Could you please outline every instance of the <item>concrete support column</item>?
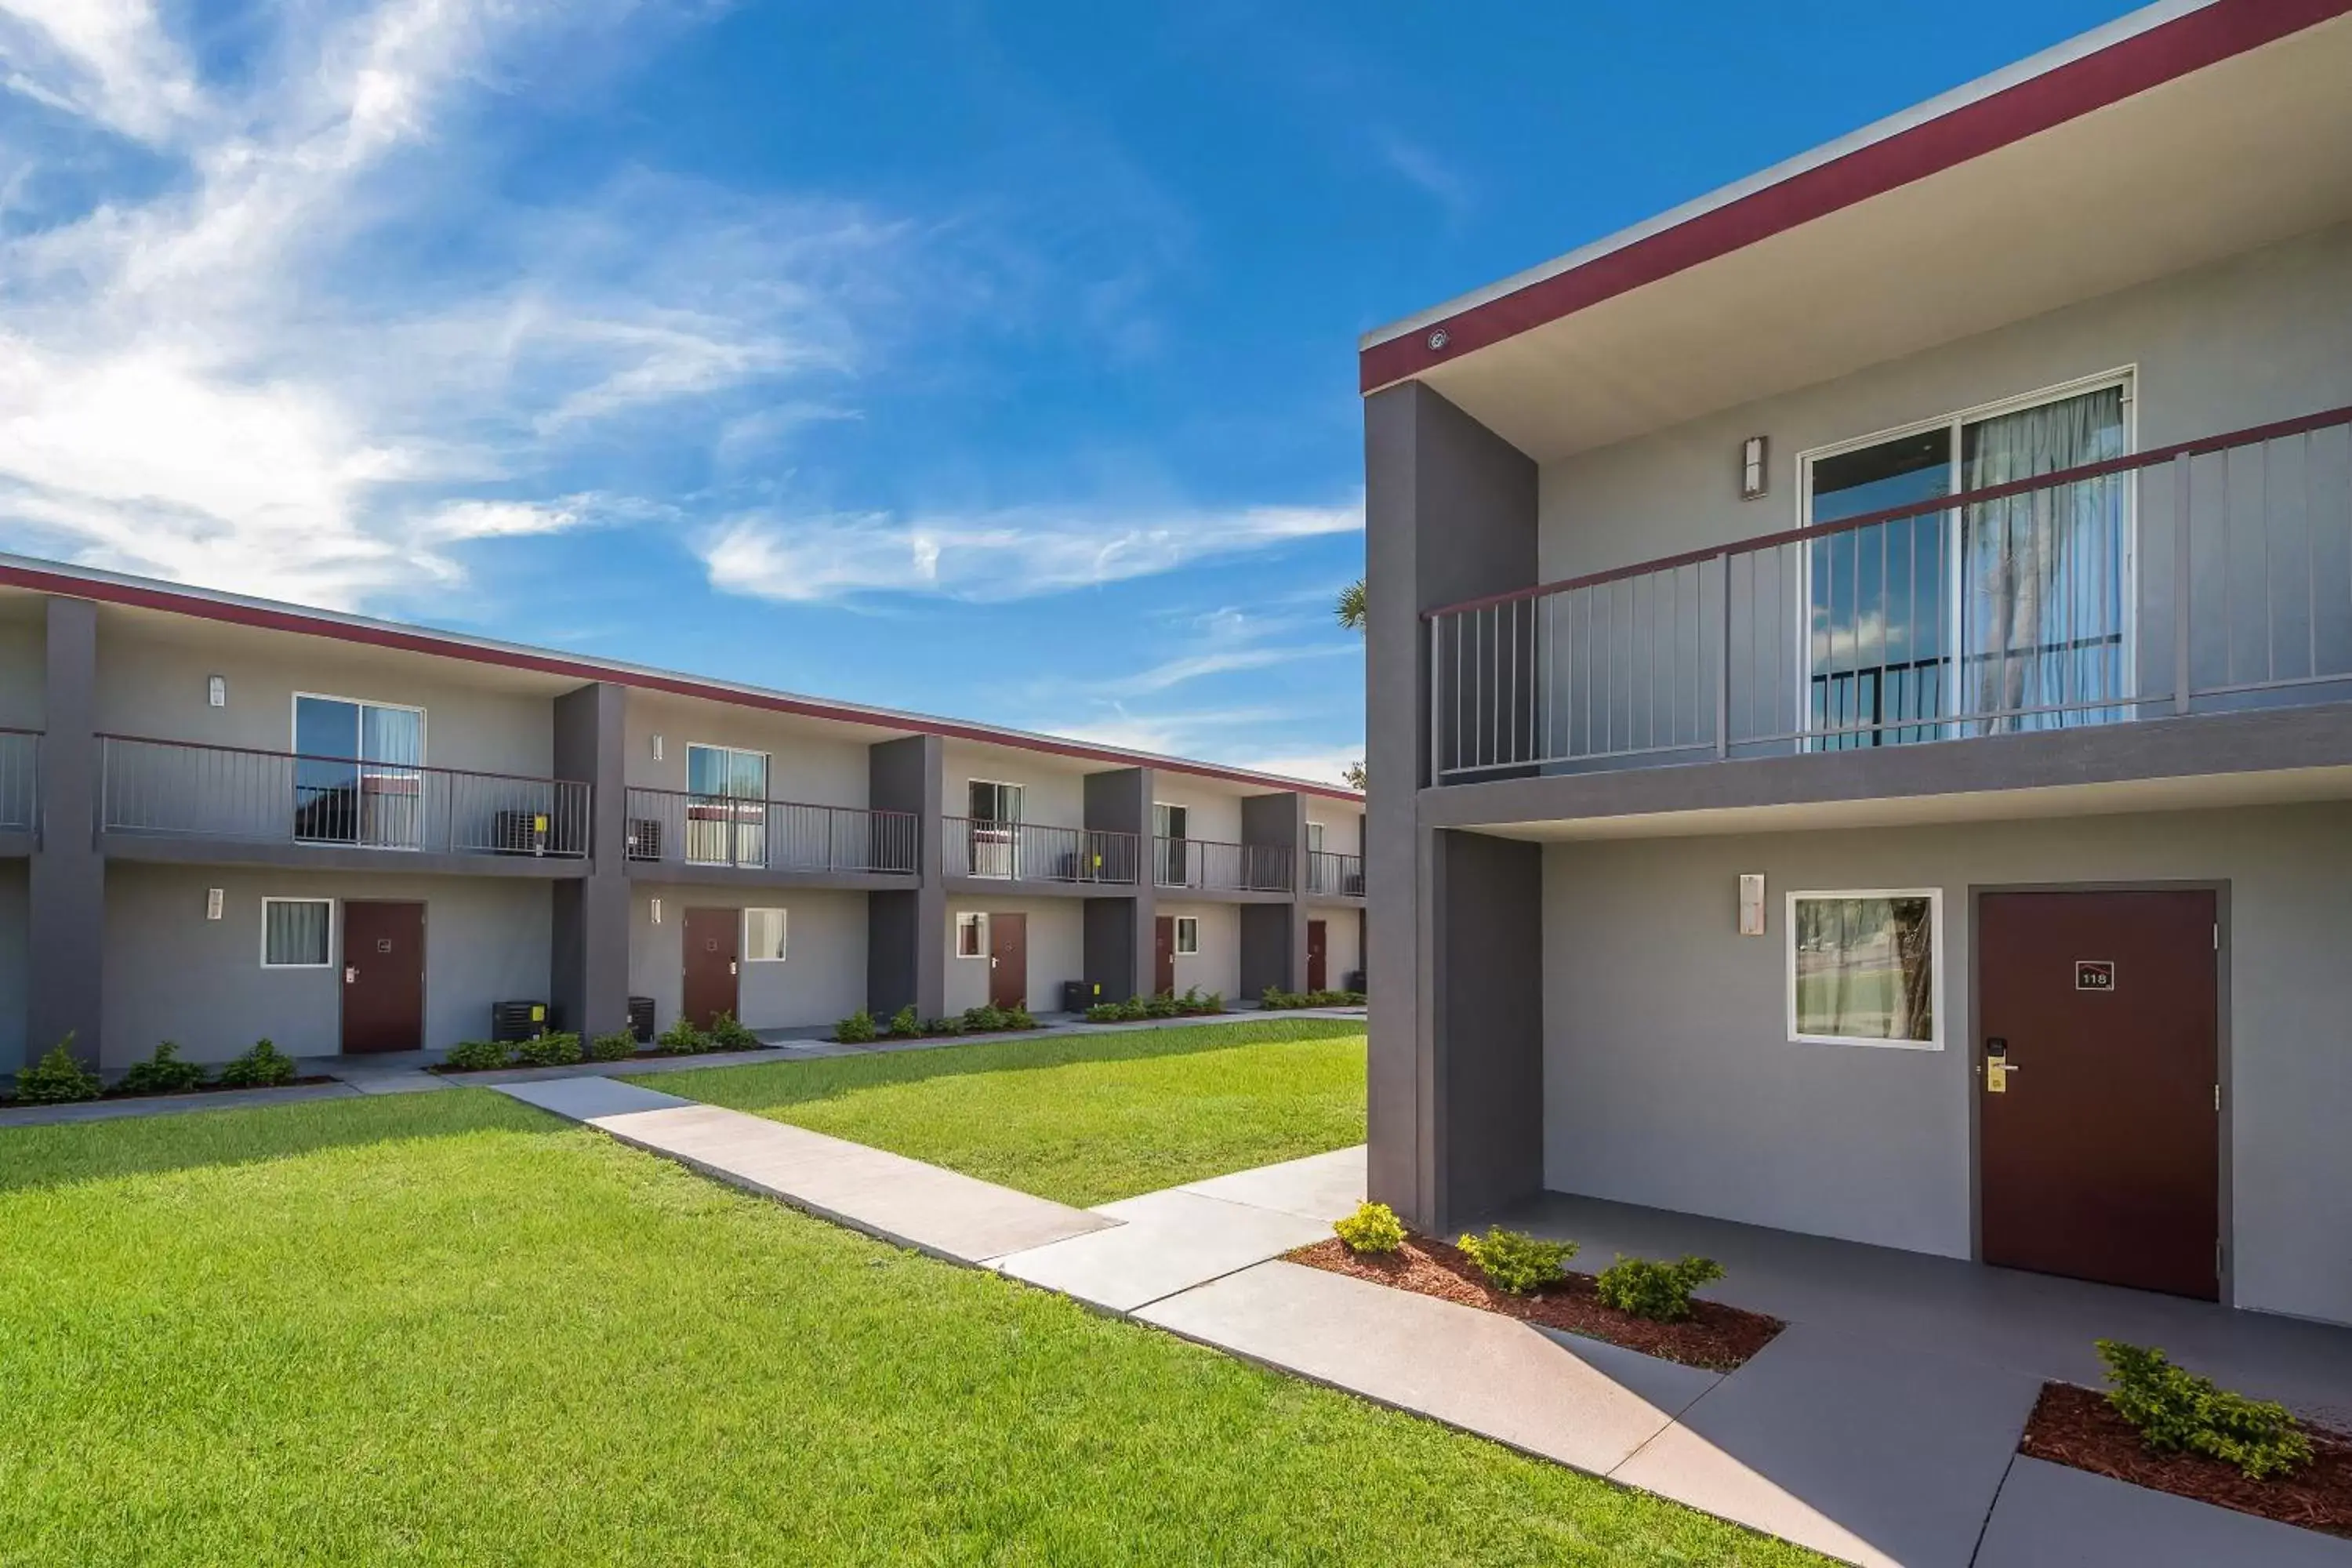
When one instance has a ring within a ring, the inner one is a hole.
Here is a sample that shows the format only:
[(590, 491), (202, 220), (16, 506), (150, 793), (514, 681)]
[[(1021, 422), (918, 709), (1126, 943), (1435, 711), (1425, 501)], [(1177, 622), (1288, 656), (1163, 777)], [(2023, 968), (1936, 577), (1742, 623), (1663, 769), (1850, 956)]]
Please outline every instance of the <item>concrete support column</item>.
[[(1433, 890), (1437, 849), (1418, 818), (1419, 792), (1430, 785), (1427, 741), (1430, 708), (1423, 612), (1460, 600), (1529, 585), (1538, 580), (1538, 465), (1423, 384), (1411, 381), (1370, 395), (1365, 402), (1368, 607), (1366, 879), (1369, 896), (1365, 967), (1370, 990), (1368, 1103), (1370, 1194), (1425, 1229), (1444, 1229), (1450, 1197), (1500, 1191), (1508, 1182), (1461, 1179), (1471, 1173), (1449, 1167), (1474, 1161), (1485, 1131), (1475, 1123), (1479, 1107), (1447, 1100), (1449, 1034), (1434, 1005), (1440, 971), (1451, 952)], [(1513, 1036), (1510, 1049), (1537, 1052), (1521, 1068), (1539, 1079), (1539, 1022), (1533, 1033)], [(1495, 1169), (1516, 1182), (1530, 1171), (1517, 1151), (1497, 1149)], [(1465, 872), (1455, 883), (1464, 892), (1478, 879)], [(1539, 922), (1539, 897), (1525, 913)]]
[(1084, 827), (1093, 831), (1133, 835), (1136, 848), (1133, 888), (1086, 900), (1083, 936), (1083, 978), (1100, 987), (1105, 999), (1122, 1001), (1151, 992), (1154, 976), (1156, 904), (1156, 846), (1153, 839), (1153, 769), (1141, 767), (1089, 773), (1085, 779)]
[(36, 778), (40, 825), (29, 870), (26, 1057), (29, 1063), (70, 1034), (76, 1055), (89, 1068), (100, 1066), (103, 1041), (101, 1012), (105, 915), (105, 866), (95, 841), (99, 784), (96, 732), (97, 634), (96, 606), (91, 601), (53, 596), (47, 601), (43, 735), (38, 749)]
[(625, 858), (625, 749), (626, 687), (602, 682), (583, 687), (557, 700), (554, 708), (553, 753), (555, 776), (592, 785), (590, 854), (587, 877), (554, 883), (551, 998), (563, 1027), (591, 1037), (626, 1029), (631, 901)]
[(1434, 834), (1431, 887), (1436, 1091), (1444, 1114), (1436, 1120), (1433, 1156), (1436, 1219), (1443, 1227), (1529, 1196), (1542, 1188), (1542, 846), (1461, 832)]
[(1242, 943), (1240, 986), (1243, 1000), (1255, 999), (1269, 986), (1286, 991), (1303, 990), (1307, 976), (1307, 907), (1305, 901), (1307, 831), (1306, 797), (1293, 791), (1244, 797), (1242, 803), (1243, 842), (1288, 851), (1294, 868), (1291, 898), (1281, 903), (1243, 905), (1241, 911)]
[(869, 746), (869, 805), (872, 809), (910, 812), (918, 821), (917, 876), (911, 887), (867, 894), (867, 1007), (877, 1017), (887, 1017), (910, 1003), (926, 1021), (944, 1015), (947, 963), (946, 903), (940, 851), (943, 811), (943, 742), (937, 735), (917, 735)]

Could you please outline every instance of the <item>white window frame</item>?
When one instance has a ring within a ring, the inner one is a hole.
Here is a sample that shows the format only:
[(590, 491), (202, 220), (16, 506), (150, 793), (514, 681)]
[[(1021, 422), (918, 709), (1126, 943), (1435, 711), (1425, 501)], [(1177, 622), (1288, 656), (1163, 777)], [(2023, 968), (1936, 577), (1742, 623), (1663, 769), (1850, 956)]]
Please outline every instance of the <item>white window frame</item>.
[(1200, 920), (1199, 916), (1181, 915), (1175, 917), (1172, 936), (1172, 952), (1174, 956), (1197, 956), (1200, 952)]
[[(418, 717), (418, 760), (415, 764), (377, 763), (373, 765), (396, 768), (414, 767), (421, 769), (428, 765), (429, 743), (427, 710), (421, 705), (349, 696), (344, 694), (296, 689), (289, 694), (289, 755), (309, 756), (299, 750), (299, 703), (305, 699), (346, 704), (357, 708), (411, 712)], [(352, 758), (355, 765), (367, 765)]]
[[(307, 970), (331, 969), (336, 967), (337, 914), (336, 900), (331, 898), (264, 896), (260, 900), (261, 908), (258, 940), (260, 967), (271, 970)], [(278, 904), (324, 904), (327, 911), (325, 960), (317, 963), (272, 962), (268, 954), (269, 907)]]
[[(739, 937), (740, 950), (746, 963), (786, 963), (789, 948), (789, 910), (783, 906), (745, 906), (740, 912), (742, 929)], [(753, 914), (773, 912), (779, 921), (780, 951), (772, 956), (754, 951), (751, 936), (751, 919)]]
[[(687, 743), (686, 772), (687, 794), (693, 794), (691, 784), (693, 773), (691, 760), (693, 752), (698, 750), (719, 752), (730, 757), (737, 756), (758, 757), (761, 762), (762, 794), (760, 799), (763, 807), (773, 796), (773, 753), (761, 750), (708, 742), (689, 740)], [(729, 795), (723, 798), (746, 801), (751, 798)]]
[[(1940, 1052), (1945, 1045), (1948, 998), (1945, 982), (1944, 897), (1940, 888), (1857, 889), (1795, 889), (1784, 895), (1784, 955), (1785, 1026), (1790, 1043)], [(1797, 1022), (1797, 906), (1801, 900), (1890, 900), (1924, 898), (1929, 901), (1930, 936), (1931, 1037), (1925, 1040), (1801, 1034)]]
[[(956, 939), (954, 954), (957, 959), (968, 962), (983, 961), (989, 956), (988, 930), (988, 915), (983, 911), (958, 911), (956, 915)], [(962, 932), (968, 929), (976, 932), (976, 952), (965, 952), (962, 949)]]
[(971, 787), (975, 784), (985, 785), (1000, 791), (1009, 791), (1017, 814), (1011, 816), (988, 819), (970, 818), (974, 823), (986, 819), (998, 827), (1009, 827), (1025, 823), (1025, 801), (1026, 784), (1015, 782), (982, 777), (968, 777), (965, 807), (968, 815), (971, 809)]
[[(2140, 452), (2137, 420), (2139, 400), (2139, 366), (2135, 363), (2063, 383), (1796, 453), (1796, 527), (1810, 528), (1815, 462), (1940, 427), (1950, 432), (1948, 493), (1958, 494), (1962, 430), (1969, 424), (2112, 387), (2121, 387), (2126, 456)], [(2114, 706), (2136, 715), (2137, 574), (2137, 482), (2124, 486), (2121, 687)], [(1806, 608), (1795, 628), (1795, 702), (1799, 731), (1810, 736), (1810, 692), (1812, 675), (1810, 601), (1812, 542), (1801, 544), (1798, 572), (1800, 601)], [(1948, 656), (1957, 660), (1964, 611), (1956, 591), (1945, 606), (1944, 644)], [(1963, 555), (1957, 516), (1950, 516), (1945, 528), (1946, 581), (1957, 584)], [(1945, 682), (1945, 721), (1951, 721), (1961, 683), (1956, 679)], [(1923, 729), (1937, 720), (1896, 727)]]
[(1325, 853), (1328, 836), (1327, 826), (1323, 823), (1311, 820), (1307, 824), (1307, 847), (1309, 853)]

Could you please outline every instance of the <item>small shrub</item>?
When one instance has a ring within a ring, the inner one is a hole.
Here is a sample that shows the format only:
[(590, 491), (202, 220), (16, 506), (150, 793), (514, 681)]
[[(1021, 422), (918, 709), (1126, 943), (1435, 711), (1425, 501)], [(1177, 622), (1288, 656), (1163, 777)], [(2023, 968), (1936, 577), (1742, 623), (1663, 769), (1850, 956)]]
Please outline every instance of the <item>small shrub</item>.
[(218, 1082), (226, 1087), (243, 1088), (273, 1087), (290, 1083), (298, 1074), (294, 1059), (278, 1050), (270, 1039), (264, 1037), (246, 1053), (223, 1065), (218, 1073)]
[(914, 1004), (909, 1004), (901, 1007), (889, 1020), (887, 1033), (892, 1038), (908, 1038), (919, 1037), (924, 1030)]
[(1575, 1242), (1551, 1242), (1496, 1226), (1483, 1237), (1465, 1234), (1456, 1244), (1495, 1286), (1511, 1295), (1526, 1295), (1565, 1278), (1564, 1262), (1578, 1251)]
[(710, 1040), (688, 1019), (682, 1016), (657, 1036), (655, 1043), (657, 1049), (665, 1054), (675, 1055), (697, 1054), (709, 1049)]
[(131, 1066), (118, 1088), (127, 1095), (150, 1095), (183, 1092), (200, 1087), (208, 1074), (204, 1065), (178, 1060), (176, 1042), (166, 1040), (160, 1043), (151, 1058)]
[(1334, 1231), (1350, 1250), (1359, 1254), (1388, 1254), (1399, 1251), (1407, 1235), (1402, 1222), (1388, 1205), (1369, 1201), (1362, 1203), (1353, 1214), (1334, 1223)]
[(102, 1085), (98, 1076), (85, 1068), (72, 1052), (73, 1032), (69, 1032), (35, 1064), (19, 1070), (16, 1076), (16, 1097), (29, 1104), (54, 1104), (96, 1100)]
[(576, 1032), (551, 1031), (521, 1042), (515, 1047), (514, 1057), (518, 1065), (530, 1067), (574, 1065), (582, 1060), (583, 1053), (581, 1038)]
[(1261, 994), (1261, 1007), (1269, 1010), (1284, 1010), (1303, 1007), (1308, 1004), (1305, 994), (1285, 991), (1277, 986), (1268, 985)]
[(1118, 1003), (1102, 1003), (1088, 1006), (1084, 1016), (1088, 1022), (1104, 1023), (1121, 1021), (1124, 1016), (1123, 1006)]
[(505, 1043), (485, 1040), (467, 1040), (453, 1045), (445, 1055), (444, 1067), (454, 1070), (473, 1071), (502, 1068), (508, 1064), (511, 1053)]
[(1674, 1264), (1622, 1256), (1596, 1278), (1595, 1291), (1601, 1303), (1633, 1316), (1663, 1322), (1681, 1321), (1690, 1317), (1692, 1291), (1699, 1286), (1723, 1277), (1724, 1269), (1712, 1259), (1688, 1255)]
[(1118, 1005), (1118, 1017), (1120, 1021), (1142, 1021), (1150, 1016), (1148, 998), (1139, 995), (1131, 997)]
[(874, 1040), (878, 1037), (876, 1022), (867, 1009), (862, 1007), (836, 1024), (835, 1040), (843, 1043), (866, 1043)]
[(602, 1062), (617, 1061), (630, 1058), (636, 1051), (636, 1042), (633, 1034), (625, 1029), (595, 1036), (587, 1042), (586, 1052), (588, 1059)]
[(959, 1033), (993, 1032), (1006, 1027), (1006, 1015), (992, 1004), (967, 1009), (961, 1016)]
[(1013, 1030), (1032, 1030), (1041, 1026), (1037, 1019), (1023, 1005), (1010, 1010), (1006, 1015), (1006, 1028)]
[(730, 1012), (721, 1012), (715, 1017), (708, 1037), (711, 1045), (721, 1050), (737, 1051), (761, 1048), (763, 1044), (754, 1033), (739, 1022)]
[(2095, 1342), (2113, 1384), (2106, 1395), (2112, 1406), (2139, 1432), (2147, 1447), (2158, 1453), (2191, 1452), (2234, 1465), (2251, 1480), (2288, 1473), (2312, 1460), (2313, 1453), (2308, 1436), (2282, 1405), (2246, 1398), (2170, 1363), (2163, 1351), (2102, 1339)]

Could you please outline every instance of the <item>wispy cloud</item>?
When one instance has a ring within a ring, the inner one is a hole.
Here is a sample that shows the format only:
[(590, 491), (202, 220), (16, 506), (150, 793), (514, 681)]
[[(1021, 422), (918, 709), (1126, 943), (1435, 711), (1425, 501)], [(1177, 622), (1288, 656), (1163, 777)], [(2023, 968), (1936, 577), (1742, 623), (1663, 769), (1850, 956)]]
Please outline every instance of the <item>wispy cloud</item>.
[(795, 517), (765, 511), (737, 515), (711, 531), (701, 549), (711, 585), (722, 591), (797, 603), (880, 594), (928, 594), (979, 601), (1020, 599), (1152, 574), (1292, 542), (1360, 531), (1363, 521), (1360, 500), (1342, 505), (1150, 511), (1038, 508), (901, 519), (886, 515)]
[(1458, 219), (1467, 215), (1474, 202), (1474, 193), (1468, 178), (1430, 149), (1392, 131), (1381, 131), (1374, 134), (1373, 142), (1379, 155), (1392, 172), (1442, 206), (1452, 218)]

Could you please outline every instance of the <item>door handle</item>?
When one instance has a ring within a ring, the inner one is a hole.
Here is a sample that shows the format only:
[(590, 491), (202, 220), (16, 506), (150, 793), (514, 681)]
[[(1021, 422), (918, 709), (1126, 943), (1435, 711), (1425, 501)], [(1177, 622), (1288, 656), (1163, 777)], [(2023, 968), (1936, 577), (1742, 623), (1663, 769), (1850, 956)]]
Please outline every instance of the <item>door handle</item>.
[(992, 970), (998, 967), (999, 962), (997, 958), (992, 955), (989, 960)]
[(737, 961), (730, 961), (730, 972), (731, 977), (738, 973)]
[(356, 966), (348, 964), (344, 968), (343, 978), (345, 984), (355, 984), (357, 975)]

